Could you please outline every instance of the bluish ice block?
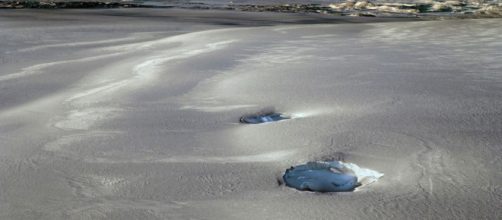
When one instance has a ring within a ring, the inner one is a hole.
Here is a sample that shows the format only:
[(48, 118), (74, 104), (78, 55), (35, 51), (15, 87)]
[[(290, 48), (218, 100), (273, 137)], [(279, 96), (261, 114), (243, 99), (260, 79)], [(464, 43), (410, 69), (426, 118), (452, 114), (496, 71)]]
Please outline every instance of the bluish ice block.
[(289, 117), (282, 115), (278, 113), (267, 113), (263, 114), (249, 115), (241, 117), (240, 120), (241, 123), (254, 124), (258, 124), (262, 123), (278, 121), (286, 119), (289, 119)]
[(357, 177), (353, 174), (348, 172), (343, 169), (343, 165), (334, 160), (329, 162), (309, 162), (309, 163), (292, 167), (285, 172), (283, 179), (286, 185), (293, 188), (304, 191), (327, 192), (334, 192), (351, 191), (358, 186)]

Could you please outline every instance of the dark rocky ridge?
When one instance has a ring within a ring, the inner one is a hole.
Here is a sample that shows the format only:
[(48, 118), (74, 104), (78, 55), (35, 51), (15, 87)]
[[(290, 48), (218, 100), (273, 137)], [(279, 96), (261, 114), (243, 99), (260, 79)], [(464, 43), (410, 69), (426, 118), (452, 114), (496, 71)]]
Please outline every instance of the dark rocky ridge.
[(170, 8), (173, 6), (153, 6), (145, 5), (140, 3), (128, 2), (113, 2), (91, 1), (0, 1), (0, 9), (21, 9), (26, 8), (49, 9), (83, 9), (87, 8), (91, 9), (108, 8), (151, 8), (153, 7)]

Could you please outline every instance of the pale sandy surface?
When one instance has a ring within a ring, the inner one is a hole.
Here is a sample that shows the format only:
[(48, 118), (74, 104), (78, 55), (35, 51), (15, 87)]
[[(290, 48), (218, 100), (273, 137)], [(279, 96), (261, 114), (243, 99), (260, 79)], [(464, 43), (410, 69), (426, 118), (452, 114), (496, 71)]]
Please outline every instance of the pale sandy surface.
[[(352, 24), (287, 25), (279, 23), (316, 23), (290, 15), (279, 17), (204, 11), (205, 16), (140, 10), (25, 11), (0, 11), (0, 219), (354, 219), (501, 219), (502, 189), (502, 19)], [(277, 179), (289, 166), (315, 159), (335, 157), (343, 153), (347, 161), (385, 173), (380, 181), (354, 192), (326, 194), (300, 192), (278, 185)], [(261, 125), (243, 125), (236, 123), (241, 115), (259, 110), (265, 107), (275, 107), (278, 111), (297, 116), (293, 120)], [(275, 26), (238, 27), (268, 24)]]

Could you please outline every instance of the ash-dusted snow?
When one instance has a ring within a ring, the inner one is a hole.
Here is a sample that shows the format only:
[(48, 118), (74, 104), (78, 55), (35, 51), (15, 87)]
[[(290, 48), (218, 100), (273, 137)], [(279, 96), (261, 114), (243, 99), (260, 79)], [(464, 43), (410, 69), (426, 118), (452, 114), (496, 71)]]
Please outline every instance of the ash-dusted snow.
[[(290, 15), (279, 15), (205, 11), (196, 16), (190, 11), (124, 10), (0, 11), (0, 219), (356, 219), (497, 219), (501, 217), (502, 191), (502, 20), (453, 20), (449, 21), (250, 26), (263, 23), (263, 19), (292, 19)], [(386, 174), (377, 181), (353, 192), (319, 194), (299, 191), (278, 184), (285, 170), (291, 166), (315, 160), (328, 160), (340, 154), (344, 154), (344, 161)], [(239, 117), (271, 105), (279, 112), (292, 116), (292, 120), (256, 125), (239, 124)], [(239, 27), (239, 21), (249, 27)], [(209, 19), (213, 15), (222, 19)]]

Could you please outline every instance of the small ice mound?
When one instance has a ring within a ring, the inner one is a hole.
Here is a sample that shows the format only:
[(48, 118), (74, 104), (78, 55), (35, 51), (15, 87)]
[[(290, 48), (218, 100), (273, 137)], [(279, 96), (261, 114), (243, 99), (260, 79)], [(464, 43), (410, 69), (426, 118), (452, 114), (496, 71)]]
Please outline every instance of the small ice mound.
[(249, 124), (257, 124), (270, 122), (279, 121), (281, 120), (290, 119), (290, 117), (279, 113), (271, 112), (267, 112), (265, 113), (261, 113), (249, 115), (242, 116), (240, 119), (241, 124), (242, 123)]
[(356, 187), (374, 182), (384, 174), (371, 170), (365, 169), (351, 163), (345, 163), (338, 161), (319, 161), (317, 162), (310, 162), (287, 169), (283, 177), (285, 185), (303, 191), (326, 192), (336, 192), (353, 191)]

